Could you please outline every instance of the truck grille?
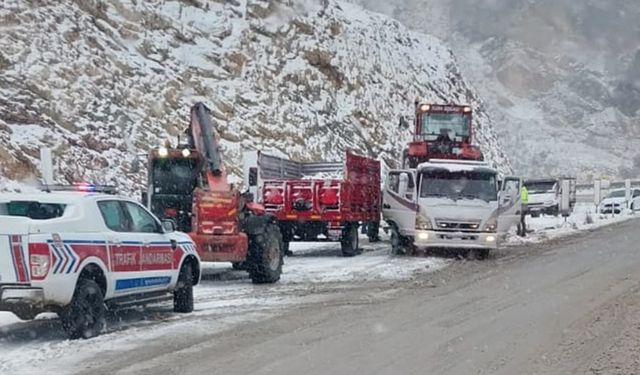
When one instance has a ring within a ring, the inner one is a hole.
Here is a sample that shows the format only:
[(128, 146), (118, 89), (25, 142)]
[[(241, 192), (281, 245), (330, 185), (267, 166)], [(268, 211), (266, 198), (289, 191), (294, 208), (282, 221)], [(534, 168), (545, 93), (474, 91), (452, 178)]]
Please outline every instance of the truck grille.
[(450, 231), (475, 232), (480, 231), (480, 221), (462, 221), (446, 219), (440, 219), (436, 218), (436, 222), (437, 230)]

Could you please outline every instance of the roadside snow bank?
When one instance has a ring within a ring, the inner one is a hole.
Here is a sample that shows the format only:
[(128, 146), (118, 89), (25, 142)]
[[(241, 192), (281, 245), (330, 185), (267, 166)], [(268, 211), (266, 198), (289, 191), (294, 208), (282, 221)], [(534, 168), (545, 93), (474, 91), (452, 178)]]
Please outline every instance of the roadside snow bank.
[(577, 232), (590, 230), (607, 225), (628, 220), (639, 218), (640, 215), (630, 211), (626, 211), (620, 214), (614, 215), (609, 214), (605, 215), (595, 213), (595, 206), (590, 203), (577, 203), (573, 213), (567, 218), (550, 216), (542, 216), (535, 218), (527, 216), (526, 221), (528, 228), (531, 232), (524, 238), (517, 236), (514, 227), (509, 234), (507, 240), (507, 245), (513, 246), (528, 243), (536, 243), (573, 234)]

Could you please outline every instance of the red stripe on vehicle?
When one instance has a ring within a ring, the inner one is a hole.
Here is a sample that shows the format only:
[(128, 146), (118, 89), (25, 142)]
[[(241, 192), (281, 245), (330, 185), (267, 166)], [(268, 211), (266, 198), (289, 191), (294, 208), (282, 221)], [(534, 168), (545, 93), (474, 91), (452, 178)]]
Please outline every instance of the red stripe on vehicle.
[(95, 257), (99, 259), (108, 267), (109, 262), (107, 252), (107, 244), (70, 244), (69, 246), (75, 253), (79, 259), (77, 263), (74, 268), (73, 273), (78, 272), (79, 268), (85, 259), (91, 257)]
[(28, 271), (22, 249), (22, 241), (21, 236), (11, 236), (11, 244), (17, 275), (18, 282), (28, 282), (29, 280)]

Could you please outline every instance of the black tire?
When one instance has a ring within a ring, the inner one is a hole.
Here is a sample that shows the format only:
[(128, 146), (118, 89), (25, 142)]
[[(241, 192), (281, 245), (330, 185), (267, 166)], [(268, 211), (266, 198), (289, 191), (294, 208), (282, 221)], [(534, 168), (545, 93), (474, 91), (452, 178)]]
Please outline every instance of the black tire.
[(281, 233), (279, 228), (276, 224), (270, 223), (265, 227), (263, 232), (252, 236), (250, 240), (248, 270), (253, 283), (256, 284), (273, 283), (277, 282), (280, 278), (282, 271), (284, 252), (283, 253), (284, 246)]
[(378, 242), (380, 241), (379, 232), (379, 228), (380, 222), (369, 222), (367, 226), (367, 235), (370, 243)]
[(285, 257), (286, 256), (293, 256), (293, 252), (290, 249), (290, 241), (284, 241), (283, 239), (282, 244), (282, 251)]
[(100, 287), (95, 281), (88, 279), (79, 279), (75, 289), (73, 297), (70, 304), (63, 308), (60, 314), (63, 328), (67, 333), (70, 339), (89, 338), (97, 336), (104, 329), (106, 322), (106, 308), (104, 302), (104, 296)]
[(397, 226), (393, 225), (391, 227), (391, 235), (392, 255), (412, 255), (414, 251), (413, 250), (413, 245), (411, 239), (400, 234)]
[(184, 263), (181, 268), (178, 278), (176, 288), (174, 291), (174, 312), (183, 313), (189, 313), (193, 311), (194, 307), (193, 284), (193, 271), (190, 263)]
[(530, 214), (532, 218), (535, 218), (540, 217), (540, 212), (538, 211), (534, 211), (536, 212), (531, 212), (531, 214)]
[(347, 257), (357, 256), (360, 252), (359, 247), (359, 237), (357, 225), (353, 224), (346, 224), (342, 230), (341, 241), (341, 250), (342, 256)]
[(490, 249), (472, 249), (468, 251), (467, 256), (466, 256), (468, 260), (483, 260), (487, 259), (489, 255)]

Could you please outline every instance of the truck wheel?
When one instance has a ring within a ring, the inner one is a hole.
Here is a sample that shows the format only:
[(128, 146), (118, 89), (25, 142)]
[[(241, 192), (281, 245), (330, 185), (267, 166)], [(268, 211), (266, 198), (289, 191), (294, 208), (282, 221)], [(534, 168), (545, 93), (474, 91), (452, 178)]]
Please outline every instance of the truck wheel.
[(369, 222), (367, 226), (367, 234), (368, 238), (371, 243), (380, 241), (379, 234), (379, 227), (380, 223), (378, 222)]
[(88, 338), (95, 337), (104, 329), (106, 320), (105, 318), (106, 312), (103, 293), (99, 286), (95, 281), (88, 279), (80, 279), (76, 287), (71, 303), (62, 310), (60, 314), (63, 328), (67, 333), (71, 339)]
[(483, 260), (487, 259), (490, 251), (489, 249), (472, 249), (468, 251), (467, 255), (467, 259), (472, 260)]
[(284, 241), (283, 239), (282, 244), (282, 251), (285, 256), (292, 256), (293, 254), (293, 253), (290, 249), (290, 241)]
[(188, 313), (192, 312), (194, 307), (193, 286), (193, 275), (191, 263), (185, 263), (181, 268), (178, 278), (176, 288), (174, 291), (174, 312), (183, 313)]
[(359, 237), (357, 227), (357, 225), (351, 224), (346, 224), (342, 231), (341, 240), (341, 252), (344, 257), (351, 257), (359, 254)]
[(400, 235), (398, 228), (394, 225), (391, 226), (391, 235), (392, 255), (411, 255), (413, 252), (413, 247), (410, 239), (404, 236)]
[(540, 217), (540, 212), (538, 211), (534, 211), (536, 212), (531, 212), (531, 217), (534, 218)]
[(283, 246), (282, 236), (278, 226), (274, 224), (267, 224), (263, 232), (252, 237), (249, 250), (250, 263), (248, 269), (253, 284), (274, 283), (278, 281), (282, 272), (283, 260)]

